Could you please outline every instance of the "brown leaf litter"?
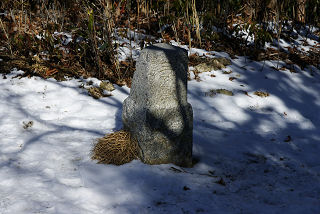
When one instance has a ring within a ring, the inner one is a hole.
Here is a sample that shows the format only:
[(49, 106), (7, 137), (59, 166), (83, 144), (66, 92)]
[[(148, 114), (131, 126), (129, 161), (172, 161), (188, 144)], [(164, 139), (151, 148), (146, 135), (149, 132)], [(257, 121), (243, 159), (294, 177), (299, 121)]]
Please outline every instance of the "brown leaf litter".
[(255, 90), (254, 95), (261, 97), (268, 97), (269, 95), (269, 93), (267, 92), (260, 91), (256, 91)]

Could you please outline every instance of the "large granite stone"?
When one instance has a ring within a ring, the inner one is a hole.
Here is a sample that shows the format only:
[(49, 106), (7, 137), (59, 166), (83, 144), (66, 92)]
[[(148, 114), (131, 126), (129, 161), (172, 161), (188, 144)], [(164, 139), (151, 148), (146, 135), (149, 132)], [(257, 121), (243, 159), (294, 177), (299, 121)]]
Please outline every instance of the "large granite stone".
[(140, 149), (140, 157), (143, 162), (150, 164), (154, 164), (173, 163), (180, 166), (191, 166), (192, 162), (193, 114), (191, 105), (187, 101), (187, 80), (188, 58), (187, 53), (184, 49), (161, 43), (146, 48), (142, 51), (136, 65), (136, 70), (133, 78), (129, 97), (124, 101), (122, 117), (124, 129), (131, 132), (138, 142)]

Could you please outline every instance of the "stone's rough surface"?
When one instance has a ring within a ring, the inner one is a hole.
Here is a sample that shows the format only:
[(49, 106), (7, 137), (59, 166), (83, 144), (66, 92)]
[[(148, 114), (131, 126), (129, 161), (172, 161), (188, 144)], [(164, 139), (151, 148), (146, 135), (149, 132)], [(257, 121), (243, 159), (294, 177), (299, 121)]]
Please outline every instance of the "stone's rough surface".
[(182, 166), (191, 166), (192, 162), (192, 148), (193, 114), (191, 105), (187, 101), (187, 77), (188, 61), (187, 52), (183, 49), (166, 44), (161, 43), (145, 48), (138, 59), (129, 97), (124, 101), (122, 117), (124, 129), (129, 130), (138, 142), (140, 149), (140, 157), (143, 162), (150, 164), (155, 164), (172, 163)]

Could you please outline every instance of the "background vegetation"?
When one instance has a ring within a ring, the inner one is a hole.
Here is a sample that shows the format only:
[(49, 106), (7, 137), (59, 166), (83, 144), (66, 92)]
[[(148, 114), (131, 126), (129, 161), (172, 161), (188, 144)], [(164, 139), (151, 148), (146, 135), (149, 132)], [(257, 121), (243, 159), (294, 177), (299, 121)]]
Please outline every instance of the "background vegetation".
[[(5, 59), (0, 65), (0, 70), (8, 73), (13, 66), (27, 71), (25, 75), (38, 75), (45, 78), (53, 76), (58, 79), (62, 79), (66, 76), (92, 76), (109, 80), (120, 85), (126, 84), (130, 85), (130, 80), (134, 70), (134, 60), (130, 59), (124, 62), (118, 62), (117, 51), (121, 44), (114, 42), (116, 35), (126, 37), (130, 31), (139, 32), (161, 38), (167, 42), (173, 39), (181, 43), (194, 47), (204, 48), (208, 50), (227, 51), (231, 56), (238, 55), (248, 55), (261, 60), (261, 56), (274, 56), (263, 49), (266, 42), (282, 38), (294, 40), (293, 29), (302, 29), (310, 33), (310, 26), (320, 27), (320, 0), (314, 0), (172, 0), (119, 0), (115, 1), (107, 0), (2, 0), (0, 4), (0, 45), (1, 49), (0, 58)], [(316, 66), (319, 64), (317, 53), (304, 58), (295, 49), (290, 56), (286, 55), (279, 49), (278, 57), (290, 58), (301, 65), (312, 64)], [(154, 42), (152, 37), (147, 37), (140, 42), (141, 48), (150, 43)], [(241, 33), (244, 29), (248, 34), (245, 38)], [(248, 43), (248, 36), (254, 39), (253, 43)], [(70, 34), (58, 33), (60, 32), (67, 32)]]

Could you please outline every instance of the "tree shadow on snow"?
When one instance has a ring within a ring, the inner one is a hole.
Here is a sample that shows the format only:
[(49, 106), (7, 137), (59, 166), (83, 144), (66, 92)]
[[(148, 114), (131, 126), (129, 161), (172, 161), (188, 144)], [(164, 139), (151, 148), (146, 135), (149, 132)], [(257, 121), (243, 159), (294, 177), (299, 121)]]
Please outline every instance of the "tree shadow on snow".
[[(244, 70), (240, 64), (235, 63), (229, 67), (242, 76), (237, 83), (243, 82), (247, 84), (247, 89), (251, 91), (264, 90), (270, 93), (270, 97), (276, 98), (288, 109), (301, 115), (308, 125), (300, 124), (298, 120), (289, 120), (283, 119), (280, 127), (277, 123), (275, 115), (284, 115), (275, 106), (269, 105), (253, 109), (242, 108), (242, 112), (245, 116), (246, 120), (241, 121), (227, 117), (212, 104), (211, 97), (205, 97), (203, 89), (195, 86), (192, 91), (188, 91), (191, 100), (197, 100), (192, 104), (194, 115), (193, 150), (194, 156), (200, 161), (192, 168), (181, 168), (170, 164), (153, 166), (145, 165), (138, 161), (120, 166), (113, 166), (97, 165), (93, 162), (81, 162), (79, 167), (84, 185), (94, 195), (99, 196), (100, 201), (95, 203), (93, 199), (87, 199), (101, 209), (117, 211), (124, 213), (222, 213), (263, 213), (288, 211), (310, 213), (320, 212), (317, 205), (320, 200), (320, 118), (319, 113), (320, 107), (319, 84), (320, 80), (318, 74), (312, 78), (301, 71), (297, 74), (289, 74), (283, 71), (273, 71), (267, 65), (263, 71), (258, 71), (262, 63), (253, 62), (247, 64), (257, 70), (252, 71)], [(88, 132), (95, 136), (101, 136), (105, 133), (96, 130), (61, 125), (45, 121), (25, 110), (19, 100), (19, 95), (8, 94), (6, 100), (26, 117), (50, 127), (49, 131), (37, 134), (25, 142), (21, 152), (38, 140), (60, 132)], [(122, 104), (119, 100), (113, 97), (96, 101), (104, 104), (107, 108), (111, 106), (117, 108), (115, 118), (115, 129), (122, 128), (121, 116)], [(265, 124), (274, 124), (275, 130), (263, 132), (259, 127)], [(297, 75), (300, 82), (292, 82), (287, 75)], [(5, 166), (10, 167), (12, 163), (8, 161), (0, 164), (1, 168)], [(217, 115), (221, 120), (210, 120), (210, 115)], [(20, 154), (10, 154), (13, 159)], [(119, 88), (122, 92), (128, 94), (125, 90)], [(0, 155), (8, 155), (2, 151)], [(51, 81), (58, 85), (62, 83)], [(233, 99), (227, 96), (223, 99)], [(237, 106), (236, 102), (232, 103)]]

